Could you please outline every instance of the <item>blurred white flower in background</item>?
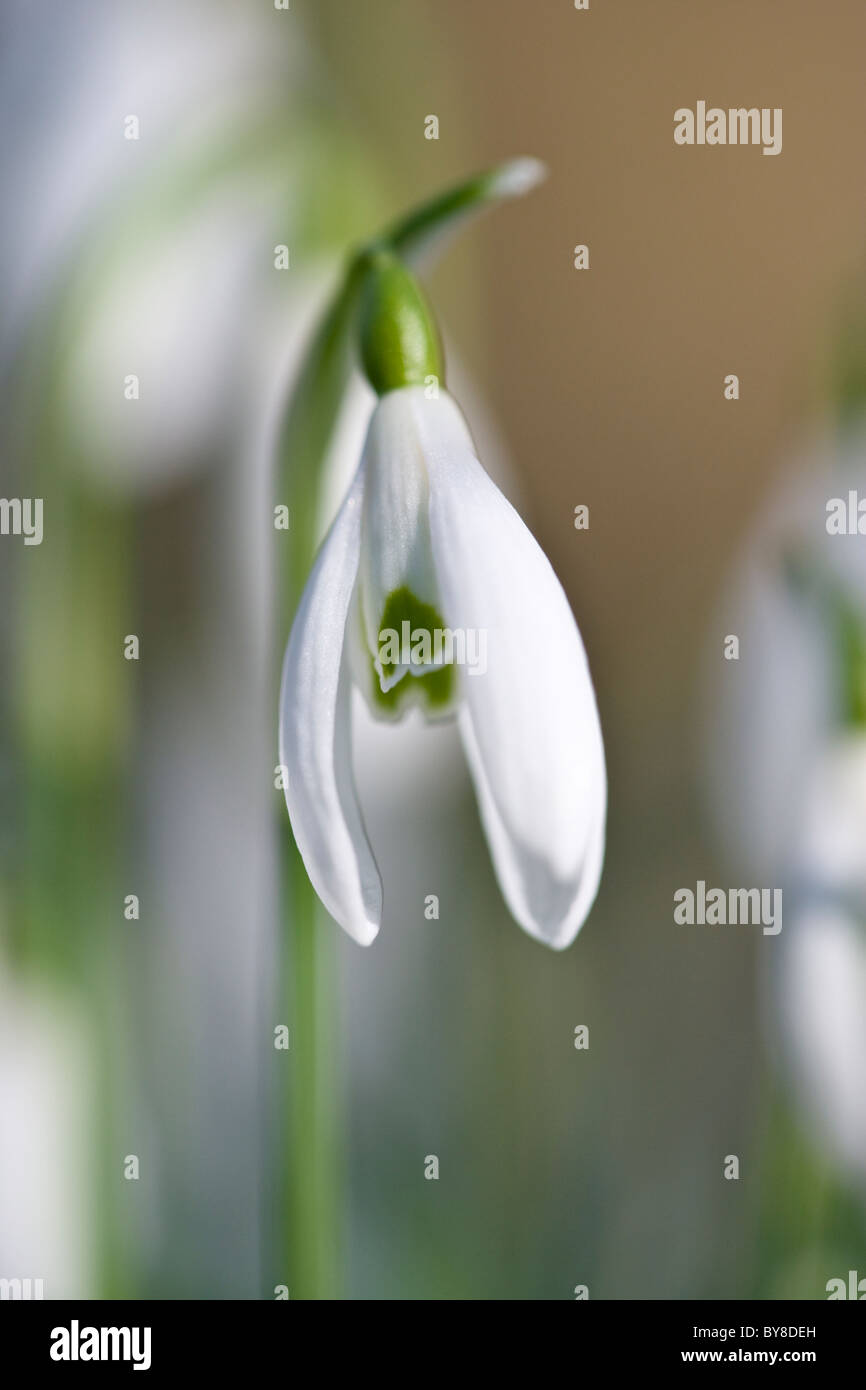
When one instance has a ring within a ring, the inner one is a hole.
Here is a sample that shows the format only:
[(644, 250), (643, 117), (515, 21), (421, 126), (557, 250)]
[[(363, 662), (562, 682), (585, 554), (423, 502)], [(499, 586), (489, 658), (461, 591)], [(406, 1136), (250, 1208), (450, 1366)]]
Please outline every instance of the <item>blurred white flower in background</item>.
[[(8, 343), (36, 301), (57, 292), (57, 267), (72, 245), (93, 235), (95, 211), (110, 221), (123, 199), (150, 178), (158, 195), (157, 171), (168, 161), (180, 169), (194, 164), (262, 117), (275, 97), (303, 90), (312, 58), (297, 20), (273, 42), (280, 16), (196, 0), (151, 0), (147, 6), (106, 6), (99, 0), (85, 0), (73, 7), (51, 0), (37, 7), (20, 4), (6, 8), (1, 63), (4, 143), (0, 155), (5, 187), (17, 189), (4, 218), (5, 309), (0, 342)], [(139, 120), (139, 140), (124, 139), (124, 121), (131, 114)]]
[[(110, 269), (103, 266), (72, 340), (62, 379), (60, 406), (67, 418), (82, 466), (92, 481), (111, 491), (151, 490), (178, 482), (184, 475), (211, 467), (234, 432), (249, 384), (246, 363), (262, 267), (268, 267), (267, 220), (239, 187), (214, 190), (185, 215)], [(124, 393), (125, 380), (135, 375), (139, 394), (133, 403)], [(294, 307), (287, 293), (285, 328), (292, 333)], [(297, 293), (299, 278), (282, 277)]]
[[(754, 881), (784, 885), (784, 931), (765, 962), (773, 1031), (779, 1036), (799, 1102), (821, 1147), (866, 1193), (866, 734), (851, 711), (844, 626), (866, 635), (866, 537), (827, 532), (828, 502), (858, 489), (866, 496), (866, 434), (861, 425), (822, 439), (808, 449), (776, 487), (738, 557), (732, 581), (718, 608), (706, 665), (708, 696), (707, 743), (709, 805), (730, 870)], [(722, 642), (729, 633), (739, 636), (739, 661), (723, 661)]]
[(89, 1198), (95, 1154), (92, 1142), (95, 1097), (88, 1036), (79, 1013), (69, 999), (53, 991), (15, 984), (3, 975), (0, 986), (0, 1279), (43, 1279), (45, 1299), (95, 1297), (95, 1273), (91, 1231), (93, 1214)]
[[(866, 545), (862, 536), (830, 536), (826, 529), (826, 501), (866, 482), (866, 434), (854, 431), (840, 440), (825, 436), (800, 455), (772, 491), (735, 558), (728, 583), (715, 612), (704, 665), (709, 806), (723, 851), (746, 873), (776, 874), (786, 867), (811, 766), (832, 735), (838, 718), (838, 657), (832, 612), (827, 607), (827, 591), (834, 590), (866, 619)], [(721, 654), (727, 634), (739, 636), (739, 661), (725, 661)]]

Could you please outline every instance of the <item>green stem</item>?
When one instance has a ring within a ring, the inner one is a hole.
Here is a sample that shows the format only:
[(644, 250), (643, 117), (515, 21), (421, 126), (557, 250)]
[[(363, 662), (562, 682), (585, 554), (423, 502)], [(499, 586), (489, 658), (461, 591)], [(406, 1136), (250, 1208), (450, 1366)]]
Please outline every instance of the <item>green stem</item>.
[[(273, 1283), (288, 1283), (291, 1298), (334, 1299), (338, 1291), (340, 1213), (337, 1156), (340, 1144), (334, 1028), (337, 1010), (333, 1007), (333, 934), (317, 929), (318, 902), (280, 807), (279, 822), (282, 900), (290, 906), (281, 972), (283, 1001), (290, 1033), (291, 1094), (284, 1111), (284, 1162), (280, 1198), (283, 1262)], [(322, 321), (291, 400), (280, 439), (278, 466), (279, 500), (289, 505), (290, 541), (282, 549), (278, 564), (278, 645), (284, 643), (314, 557), (319, 477), (350, 371), (349, 338), (356, 307), (359, 276), (351, 267), (344, 284)]]
[(520, 196), (531, 189), (545, 177), (545, 167), (538, 161), (526, 158), (509, 161), (481, 173), (433, 198), (394, 223), (380, 238), (380, 242), (411, 263), (416, 263), (441, 242), (444, 233), (452, 233), (469, 217), (505, 199)]
[(292, 905), (289, 970), (284, 984), (292, 1009), (291, 1050), (293, 1081), (289, 1117), (291, 1162), (284, 1210), (290, 1296), (295, 1299), (334, 1300), (340, 1296), (341, 1239), (340, 1180), (340, 1110), (337, 1085), (335, 938), (319, 919), (318, 903), (293, 843), (284, 834), (283, 882)]

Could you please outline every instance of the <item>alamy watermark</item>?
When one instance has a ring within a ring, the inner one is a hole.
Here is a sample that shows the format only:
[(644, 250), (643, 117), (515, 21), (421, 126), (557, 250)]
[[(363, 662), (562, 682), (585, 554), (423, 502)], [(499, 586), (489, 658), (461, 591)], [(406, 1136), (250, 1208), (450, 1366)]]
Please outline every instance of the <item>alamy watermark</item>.
[(40, 1278), (11, 1278), (1, 1277), (0, 1282), (0, 1301), (42, 1301), (44, 1297), (44, 1280)]
[(828, 499), (826, 506), (825, 528), (829, 535), (866, 535), (866, 497), (861, 498), (856, 490), (848, 490), (847, 498), (836, 497)]
[(847, 1300), (866, 1301), (866, 1278), (860, 1278), (857, 1270), (849, 1270), (847, 1279), (838, 1276), (830, 1279), (825, 1285), (828, 1301)]
[(782, 929), (782, 889), (707, 888), (705, 881), (699, 879), (695, 889), (681, 888), (674, 892), (674, 920), (677, 924), (696, 925), (761, 925), (764, 935), (777, 935)]
[(148, 1370), (151, 1365), (151, 1349), (152, 1331), (150, 1327), (127, 1326), (113, 1327), (81, 1325), (77, 1319), (73, 1319), (69, 1327), (57, 1326), (51, 1330), (50, 1358), (55, 1361), (116, 1361), (131, 1362), (133, 1371)]
[(0, 535), (10, 535), (23, 536), (25, 545), (40, 545), (43, 538), (43, 498), (0, 498)]
[(674, 140), (677, 145), (762, 145), (762, 155), (775, 156), (782, 152), (782, 108), (727, 108), (708, 107), (705, 101), (699, 100), (694, 111), (689, 108), (678, 108), (674, 113)]
[(470, 675), (484, 674), (487, 669), (487, 629), (413, 628), (409, 620), (402, 620), (400, 631), (394, 628), (384, 628), (379, 633), (378, 665), (382, 669), (398, 667), (419, 668), (440, 667), (454, 664), (465, 667)]

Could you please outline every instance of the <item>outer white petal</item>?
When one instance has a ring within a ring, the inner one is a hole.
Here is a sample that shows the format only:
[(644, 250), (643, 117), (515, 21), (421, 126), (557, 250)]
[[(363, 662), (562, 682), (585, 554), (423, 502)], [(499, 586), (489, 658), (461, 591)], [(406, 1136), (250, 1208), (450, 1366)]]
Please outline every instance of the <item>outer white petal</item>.
[(451, 627), (487, 631), (487, 671), (463, 674), (461, 730), (500, 884), (514, 916), (529, 933), (557, 949), (573, 941), (596, 896), (603, 861), (606, 784), (603, 744), (593, 688), (580, 635), (561, 585), (536, 541), (475, 458), (470, 436), (455, 403), (445, 394), (435, 402), (414, 391), (412, 404), (430, 483), (429, 511), (433, 553), (444, 616)]
[(359, 563), (364, 471), (362, 467), (317, 557), (296, 615), (284, 661), (280, 702), (280, 761), (287, 769), (286, 801), (296, 841), (312, 883), (327, 909), (356, 941), (367, 946), (376, 936), (381, 918), (383, 889), (366, 835), (354, 785), (351, 760), (350, 681), (344, 639)]

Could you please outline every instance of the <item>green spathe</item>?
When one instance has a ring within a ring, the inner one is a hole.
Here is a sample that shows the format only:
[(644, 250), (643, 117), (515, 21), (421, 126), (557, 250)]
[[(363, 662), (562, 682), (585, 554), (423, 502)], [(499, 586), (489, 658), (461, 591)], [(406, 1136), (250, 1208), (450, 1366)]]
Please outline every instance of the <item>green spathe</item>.
[(363, 278), (360, 307), (360, 343), (362, 364), (369, 381), (379, 395), (411, 385), (429, 385), (432, 378), (439, 385), (442, 381), (442, 361), (437, 332), (430, 309), (419, 285), (405, 265), (390, 251), (382, 249), (369, 252), (362, 258)]

